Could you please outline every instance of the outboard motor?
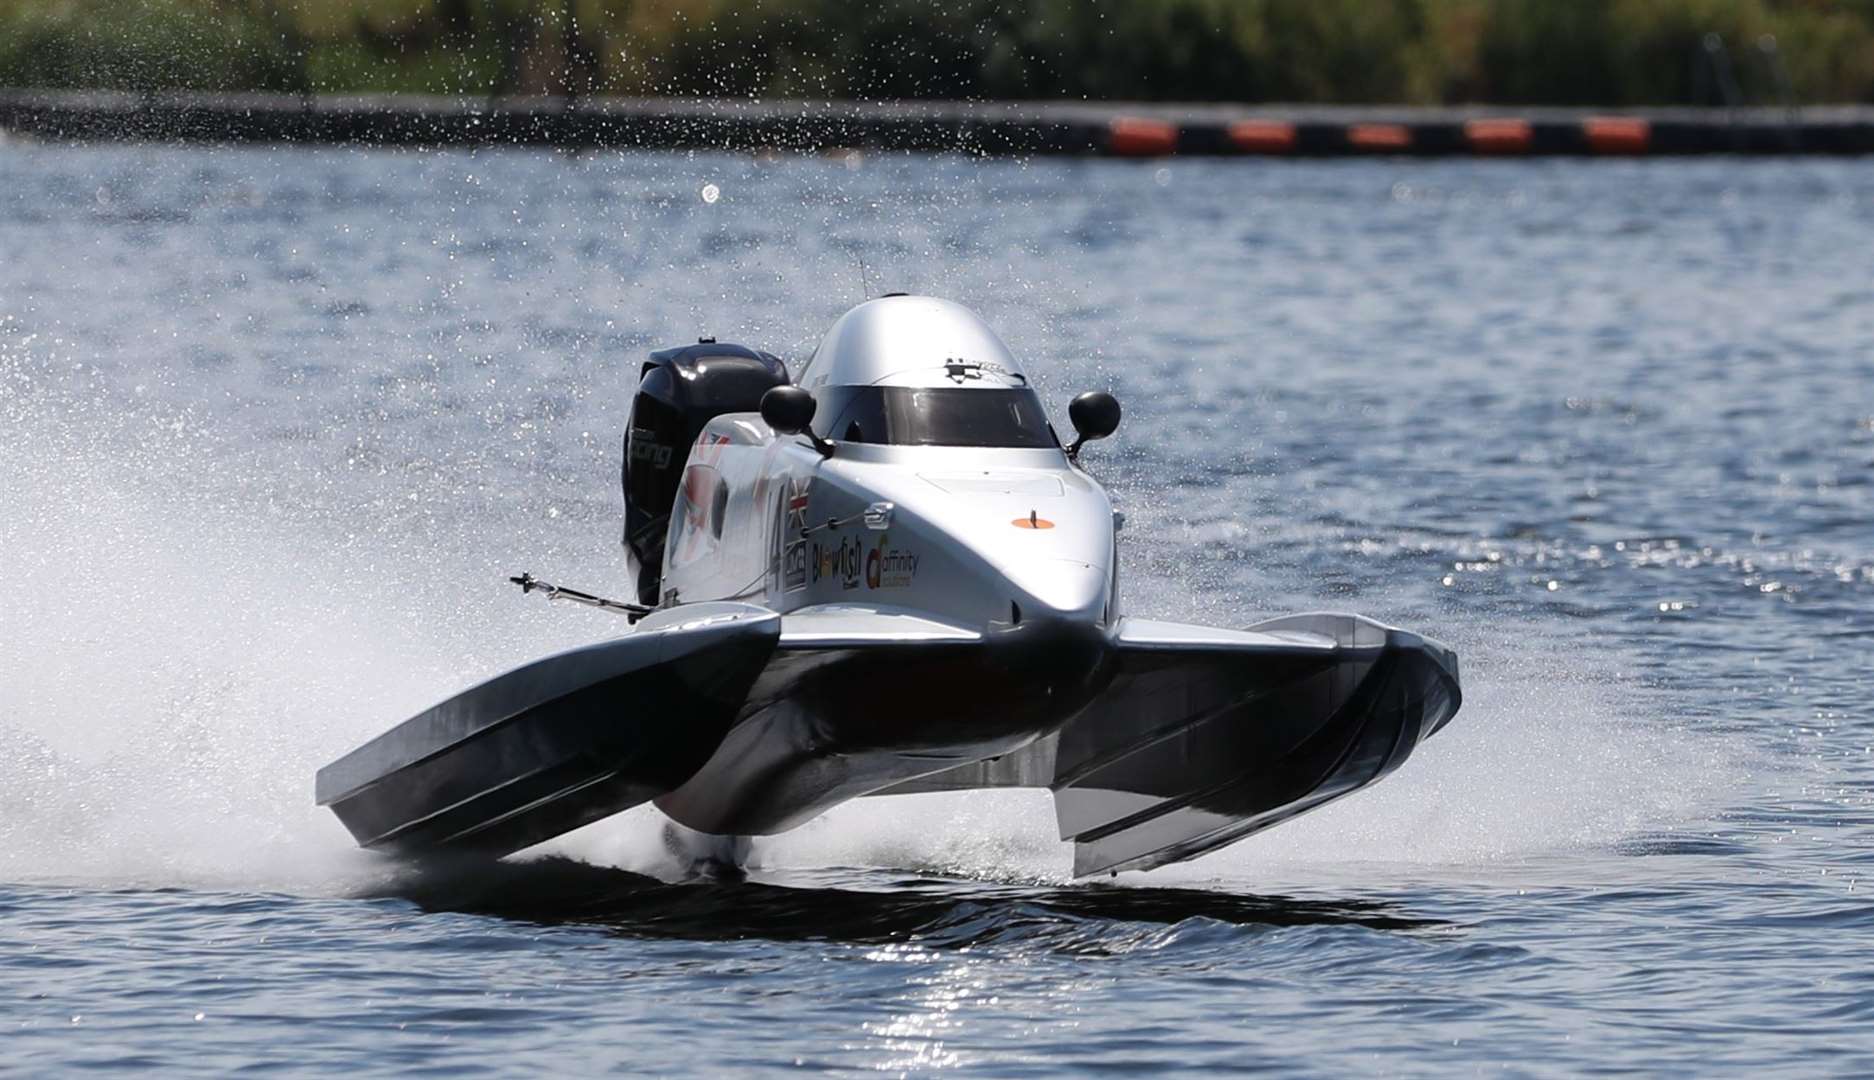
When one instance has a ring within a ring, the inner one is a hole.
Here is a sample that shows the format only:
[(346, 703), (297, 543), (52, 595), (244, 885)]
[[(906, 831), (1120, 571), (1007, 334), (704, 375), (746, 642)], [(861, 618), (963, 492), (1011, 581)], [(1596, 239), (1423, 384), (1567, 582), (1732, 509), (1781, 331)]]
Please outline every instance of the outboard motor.
[(758, 411), (765, 391), (790, 382), (784, 363), (771, 354), (703, 337), (698, 344), (653, 352), (641, 370), (640, 383), (627, 422), (621, 478), (625, 504), (624, 543), (638, 565), (637, 589), (639, 602), (652, 606), (658, 601), (667, 528), (689, 452), (707, 422), (719, 414)]

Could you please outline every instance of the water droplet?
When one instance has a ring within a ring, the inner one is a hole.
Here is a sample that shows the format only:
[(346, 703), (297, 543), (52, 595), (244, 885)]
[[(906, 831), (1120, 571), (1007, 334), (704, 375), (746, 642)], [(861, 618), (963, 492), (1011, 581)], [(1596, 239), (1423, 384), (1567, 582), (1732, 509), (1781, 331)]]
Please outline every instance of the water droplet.
[(713, 204), (717, 202), (720, 197), (720, 189), (715, 183), (706, 183), (701, 190), (701, 198), (707, 204)]

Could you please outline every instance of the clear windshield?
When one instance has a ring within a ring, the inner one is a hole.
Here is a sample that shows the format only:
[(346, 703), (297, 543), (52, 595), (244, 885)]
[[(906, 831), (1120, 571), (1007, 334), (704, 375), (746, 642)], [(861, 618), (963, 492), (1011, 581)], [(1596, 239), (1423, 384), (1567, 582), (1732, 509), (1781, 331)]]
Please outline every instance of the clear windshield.
[(837, 440), (879, 444), (1026, 448), (1051, 448), (1059, 445), (1048, 425), (1036, 395), (1030, 389), (865, 387), (839, 388), (826, 395), (832, 420), (822, 434)]

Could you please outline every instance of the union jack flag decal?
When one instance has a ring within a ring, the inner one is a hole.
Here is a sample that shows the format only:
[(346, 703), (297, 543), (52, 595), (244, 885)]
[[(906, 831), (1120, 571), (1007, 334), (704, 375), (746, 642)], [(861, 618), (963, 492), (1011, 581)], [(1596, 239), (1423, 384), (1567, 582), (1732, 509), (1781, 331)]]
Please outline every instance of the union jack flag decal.
[(783, 517), (781, 535), (781, 564), (782, 586), (785, 592), (794, 592), (805, 588), (808, 582), (808, 552), (804, 533), (807, 527), (807, 513), (810, 500), (811, 479), (807, 477), (789, 477), (783, 504)]

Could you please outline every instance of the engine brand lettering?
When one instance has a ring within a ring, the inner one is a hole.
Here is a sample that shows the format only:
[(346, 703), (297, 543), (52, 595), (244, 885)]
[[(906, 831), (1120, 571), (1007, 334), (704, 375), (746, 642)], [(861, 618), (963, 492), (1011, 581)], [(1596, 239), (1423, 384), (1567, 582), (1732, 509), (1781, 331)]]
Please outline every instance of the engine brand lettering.
[(633, 461), (649, 462), (653, 467), (660, 468), (668, 467), (671, 457), (671, 447), (650, 441), (650, 432), (642, 429), (635, 429), (630, 444), (630, 456)]

